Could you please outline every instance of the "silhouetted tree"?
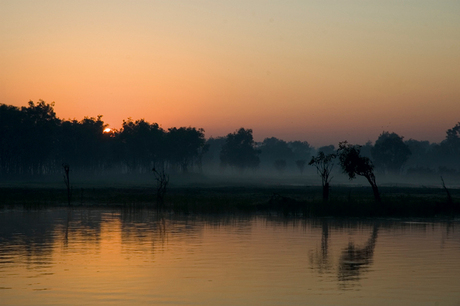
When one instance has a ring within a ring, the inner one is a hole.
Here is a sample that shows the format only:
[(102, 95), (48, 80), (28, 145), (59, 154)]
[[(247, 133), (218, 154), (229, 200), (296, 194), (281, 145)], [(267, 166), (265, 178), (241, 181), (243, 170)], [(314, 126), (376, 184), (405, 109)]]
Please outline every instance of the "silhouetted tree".
[(396, 174), (399, 174), (403, 165), (407, 160), (411, 153), (408, 146), (403, 142), (403, 138), (395, 133), (383, 132), (376, 141), (374, 146), (371, 150), (372, 156), (376, 167), (380, 168), (384, 171)]
[(292, 142), (288, 142), (288, 146), (292, 151), (293, 155), (292, 157), (294, 161), (299, 160), (304, 160), (308, 158), (312, 155), (313, 148), (310, 145), (307, 141), (290, 141)]
[(39, 175), (51, 173), (56, 171), (61, 167), (56, 162), (55, 158), (56, 142), (56, 137), (60, 121), (56, 116), (54, 109), (54, 103), (48, 104), (42, 100), (35, 104), (32, 100), (28, 102), (28, 106), (19, 108), (12, 106), (0, 105), (0, 173), (8, 175)]
[(21, 112), (19, 108), (3, 104), (0, 104), (0, 173), (8, 176), (21, 173), (22, 153), (24, 149), (23, 137), (26, 132), (22, 123), (25, 116), (23, 112)]
[(168, 157), (172, 164), (179, 165), (183, 173), (187, 173), (190, 165), (193, 165), (194, 162), (201, 158), (207, 148), (205, 145), (204, 130), (190, 127), (183, 127), (179, 128), (170, 128), (167, 135)]
[(202, 158), (202, 162), (206, 165), (211, 166), (209, 167), (219, 166), (220, 164), (220, 153), (222, 149), (222, 148), (226, 141), (226, 137), (220, 137), (214, 138), (212, 137), (206, 140), (206, 145), (207, 149), (205, 153)]
[(134, 121), (130, 118), (127, 120), (123, 120), (122, 128), (116, 136), (117, 140), (117, 150), (118, 158), (125, 162), (130, 170), (131, 171), (137, 170), (140, 172), (147, 172), (155, 163), (158, 164), (163, 163), (166, 156), (166, 132), (156, 123), (151, 124), (143, 119)]
[(454, 207), (453, 206), (453, 200), (449, 190), (446, 186), (444, 180), (442, 176), (441, 175), (441, 179), (443, 188), (445, 191), (447, 195), (447, 202), (450, 208)]
[(152, 170), (154, 174), (157, 184), (157, 188), (156, 192), (157, 198), (157, 208), (161, 208), (160, 209), (164, 207), (164, 199), (169, 181), (169, 175), (165, 173), (164, 165), (163, 165), (158, 169), (154, 166)]
[(124, 121), (120, 130), (109, 133), (103, 133), (104, 129), (107, 125), (102, 121), (102, 116), (92, 117), (86, 117), (80, 121), (76, 120), (59, 120), (54, 111), (54, 103), (48, 104), (41, 100), (37, 103), (30, 101), (27, 107), (17, 107), (0, 104), (0, 172), (2, 176), (60, 173), (62, 163), (72, 164), (72, 170), (76, 173), (90, 170), (93, 174), (116, 166), (124, 172), (148, 172), (154, 164), (180, 168), (184, 173), (195, 164), (201, 169), (202, 159), (209, 146), (205, 146), (204, 130), (193, 128), (170, 128), (167, 133), (155, 123), (151, 124), (142, 119), (135, 121), (131, 119)]
[(56, 168), (52, 160), (50, 160), (54, 147), (59, 120), (54, 111), (54, 103), (48, 104), (42, 100), (35, 104), (32, 100), (28, 102), (28, 107), (22, 107), (21, 110), (24, 114), (22, 118), (22, 131), (21, 135), (22, 147), (21, 154), (23, 171), (28, 174), (38, 175), (48, 173)]
[(202, 168), (203, 161), (203, 157), (209, 150), (210, 144), (206, 143), (203, 146), (198, 149), (196, 158), (196, 162), (199, 172), (199, 173), (203, 173), (203, 166)]
[(372, 161), (372, 154), (371, 152), (374, 146), (373, 146), (371, 141), (368, 141), (364, 144), (366, 145), (361, 146), (361, 152), (360, 150), (361, 156), (370, 158)]
[(446, 133), (446, 144), (450, 147), (452, 151), (456, 153), (460, 153), (460, 122), (459, 122), (452, 128), (447, 130)]
[(61, 163), (67, 163), (72, 164), (72, 169), (82, 171), (89, 171), (94, 172), (103, 168), (109, 155), (111, 154), (111, 149), (104, 145), (107, 140), (103, 132), (106, 125), (102, 120), (102, 115), (95, 117), (86, 117), (80, 121), (74, 120), (61, 122), (58, 135), (57, 144), (57, 157)]
[(252, 133), (252, 129), (247, 129), (241, 128), (233, 133), (227, 134), (226, 141), (222, 148), (220, 155), (221, 164), (224, 166), (228, 165), (239, 169), (243, 170), (247, 168), (257, 168), (260, 162), (259, 157), (260, 151), (255, 148), (255, 143), (253, 139)]
[(446, 130), (446, 138), (442, 141), (437, 149), (439, 155), (442, 159), (441, 166), (453, 166), (458, 169), (460, 166), (460, 121), (453, 128)]
[(70, 168), (68, 164), (63, 164), (64, 172), (64, 182), (66, 186), (67, 190), (67, 194), (68, 204), (70, 207), (71, 203), (71, 189), (69, 171), (70, 173)]
[(276, 167), (277, 161), (284, 160), (285, 163), (284, 168), (285, 168), (287, 164), (287, 160), (292, 159), (293, 153), (291, 149), (286, 142), (274, 137), (270, 138), (265, 138), (259, 148), (261, 152), (260, 154), (261, 164), (270, 166), (275, 165), (275, 169)]
[[(434, 152), (435, 152), (434, 148), (435, 146), (428, 141), (421, 141), (410, 139), (404, 142), (407, 146), (411, 152), (411, 154), (406, 164), (407, 168), (408, 166), (407, 172), (413, 172), (417, 172), (417, 169), (421, 170), (422, 168), (430, 172), (430, 168), (435, 166), (435, 159)], [(412, 168), (411, 171), (409, 171), (409, 168)]]
[(375, 199), (377, 203), (381, 203), (380, 194), (376, 182), (375, 176), (373, 172), (374, 166), (369, 158), (360, 155), (360, 146), (350, 144), (346, 141), (339, 143), (339, 147), (337, 153), (339, 158), (340, 164), (344, 173), (348, 175), (350, 180), (355, 178), (357, 175), (365, 177), (371, 185)]
[(323, 201), (327, 202), (329, 197), (330, 183), (332, 176), (330, 176), (332, 170), (334, 165), (333, 161), (336, 157), (336, 154), (331, 154), (325, 155), (324, 152), (320, 151), (315, 158), (314, 155), (308, 164), (316, 167), (318, 173), (321, 177), (322, 181)]

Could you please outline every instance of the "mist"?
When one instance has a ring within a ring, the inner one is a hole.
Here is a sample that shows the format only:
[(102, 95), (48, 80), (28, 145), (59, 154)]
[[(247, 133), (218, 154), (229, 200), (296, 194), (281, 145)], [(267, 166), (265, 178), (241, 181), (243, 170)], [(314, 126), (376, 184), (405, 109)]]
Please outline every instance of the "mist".
[[(2, 185), (12, 185), (25, 183), (62, 185), (63, 165), (68, 165), (73, 185), (82, 187), (97, 186), (143, 186), (155, 183), (152, 169), (159, 169), (170, 177), (170, 187), (193, 186), (321, 186), (321, 180), (316, 168), (308, 163), (321, 152), (326, 156), (337, 154), (338, 143), (315, 148), (307, 140), (287, 141), (274, 137), (265, 138), (262, 142), (254, 141), (252, 129), (242, 127), (219, 137), (207, 138), (204, 129), (193, 127), (183, 127), (164, 129), (157, 123), (150, 123), (142, 119), (134, 120), (130, 118), (124, 120), (120, 130), (107, 129), (102, 117), (86, 117), (81, 120), (65, 120), (58, 118), (54, 110), (54, 105), (41, 101), (35, 103), (31, 101), (27, 107), (20, 108), (4, 104), (0, 104), (0, 180)], [(362, 144), (352, 144), (359, 149), (362, 156), (370, 160), (378, 184), (382, 186), (440, 186), (442, 177), (450, 187), (457, 187), (460, 176), (460, 123), (446, 131), (446, 138), (440, 144), (422, 140), (408, 139), (391, 131), (384, 131), (373, 141)], [(333, 158), (331, 162), (331, 185), (367, 185), (362, 176), (352, 180), (345, 174), (337, 159)]]

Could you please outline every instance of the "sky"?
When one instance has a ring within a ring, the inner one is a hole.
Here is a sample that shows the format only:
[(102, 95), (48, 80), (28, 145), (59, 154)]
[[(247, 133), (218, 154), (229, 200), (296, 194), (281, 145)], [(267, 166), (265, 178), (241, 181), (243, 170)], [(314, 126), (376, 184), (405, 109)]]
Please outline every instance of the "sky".
[(143, 118), (164, 128), (190, 126), (205, 129), (206, 137), (224, 136), (242, 127), (253, 129), (255, 140), (260, 141), (267, 137), (306, 141), (315, 146), (334, 144), (344, 140), (360, 144), (375, 140), (384, 131), (395, 132), (404, 138), (440, 142), (445, 138), (445, 131), (460, 122), (460, 1), (392, 0), (344, 0), (328, 1), (288, 0), (278, 1), (260, 0), (120, 1), (116, 0), (80, 1), (48, 1), (0, 0), (0, 103), (19, 106), (41, 99), (49, 103), (54, 102), (57, 116), (63, 119), (103, 116), (103, 120), (113, 128), (119, 129), (123, 121), (130, 117), (135, 120)]

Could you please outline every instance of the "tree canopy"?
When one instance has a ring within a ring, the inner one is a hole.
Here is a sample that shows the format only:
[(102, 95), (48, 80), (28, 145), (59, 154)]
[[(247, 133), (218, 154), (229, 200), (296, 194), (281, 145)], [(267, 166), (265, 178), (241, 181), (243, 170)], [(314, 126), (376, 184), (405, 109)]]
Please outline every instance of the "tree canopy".
[(402, 137), (395, 133), (383, 132), (378, 138), (374, 146), (371, 150), (372, 157), (376, 167), (381, 169), (385, 172), (399, 174), (403, 165), (405, 164), (411, 154), (411, 152), (408, 145), (403, 142), (403, 137)]
[(259, 150), (255, 148), (255, 141), (253, 140), (252, 129), (247, 129), (241, 128), (234, 132), (227, 135), (225, 143), (222, 147), (220, 155), (220, 159), (223, 166), (229, 166), (237, 168), (241, 170), (248, 168), (257, 168), (260, 162), (259, 156), (260, 152)]
[(370, 184), (373, 190), (375, 198), (377, 202), (381, 202), (380, 195), (376, 182), (376, 179), (373, 170), (374, 170), (374, 166), (372, 162), (369, 158), (360, 155), (360, 146), (356, 145), (352, 145), (345, 141), (340, 143), (337, 152), (339, 159), (340, 164), (344, 173), (347, 174), (350, 180), (356, 178), (356, 175), (365, 177)]
[(332, 179), (331, 172), (334, 166), (333, 160), (336, 158), (336, 154), (331, 154), (325, 155), (323, 151), (320, 151), (315, 158), (313, 155), (308, 165), (316, 166), (317, 172), (321, 177), (322, 181), (323, 195), (323, 201), (327, 203), (329, 196), (329, 190), (330, 182)]
[[(270, 170), (277, 169), (281, 172), (298, 171), (302, 173), (314, 150), (306, 141), (286, 141), (273, 137), (269, 137), (259, 144), (254, 141), (252, 130), (242, 128), (224, 137), (210, 138), (206, 140), (203, 129), (192, 127), (173, 127), (165, 130), (157, 123), (150, 123), (143, 119), (134, 120), (130, 118), (124, 120), (120, 130), (103, 131), (107, 126), (101, 115), (85, 117), (81, 120), (73, 119), (61, 119), (56, 116), (53, 104), (41, 100), (37, 102), (29, 101), (26, 106), (17, 107), (0, 103), (0, 178), (7, 178), (25, 175), (44, 175), (62, 172), (62, 163), (69, 164), (72, 172), (97, 174), (102, 173), (151, 173), (152, 166), (165, 167), (170, 172), (186, 172), (201, 171), (203, 164), (206, 170), (220, 165), (241, 169), (265, 167)], [(347, 174), (359, 175), (373, 171), (373, 166), (385, 172), (400, 173), (405, 166), (408, 174), (422, 174), (428, 177), (438, 174), (447, 177), (457, 177), (460, 173), (460, 122), (446, 131), (446, 138), (439, 144), (413, 140), (405, 141), (396, 133), (384, 132), (379, 136), (374, 145), (369, 141), (363, 146), (354, 148), (359, 151), (359, 156), (365, 159), (355, 163), (344, 164)], [(329, 145), (315, 150), (326, 155), (335, 153), (335, 146)], [(357, 152), (341, 148), (341, 152), (350, 152), (349, 159)]]

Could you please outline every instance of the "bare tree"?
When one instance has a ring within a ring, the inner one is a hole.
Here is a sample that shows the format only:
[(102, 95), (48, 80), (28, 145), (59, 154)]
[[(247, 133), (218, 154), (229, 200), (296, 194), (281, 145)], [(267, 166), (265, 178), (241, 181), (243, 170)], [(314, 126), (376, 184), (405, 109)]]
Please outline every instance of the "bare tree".
[(155, 168), (154, 166), (152, 170), (155, 176), (155, 178), (157, 182), (157, 193), (156, 191), (157, 199), (157, 207), (159, 208), (163, 208), (164, 204), (164, 197), (166, 193), (168, 182), (169, 184), (169, 176), (170, 175), (166, 174), (164, 166), (162, 166), (159, 170)]
[(333, 159), (336, 159), (336, 154), (331, 154), (325, 155), (322, 151), (317, 154), (316, 158), (313, 155), (311, 161), (310, 159), (309, 165), (313, 165), (317, 168), (317, 172), (321, 177), (322, 181), (323, 199), (324, 202), (327, 202), (329, 197), (330, 183), (333, 177), (330, 175), (332, 170), (334, 166)]
[(448, 200), (448, 203), (451, 208), (453, 206), (453, 202), (450, 192), (447, 188), (444, 181), (443, 177), (441, 175), (441, 179), (443, 187), (443, 188), (446, 192)]
[(63, 166), (65, 174), (64, 175), (64, 182), (67, 188), (67, 194), (68, 204), (70, 207), (71, 203), (71, 192), (70, 179), (69, 174), (70, 168), (68, 164), (65, 163), (61, 166)]

